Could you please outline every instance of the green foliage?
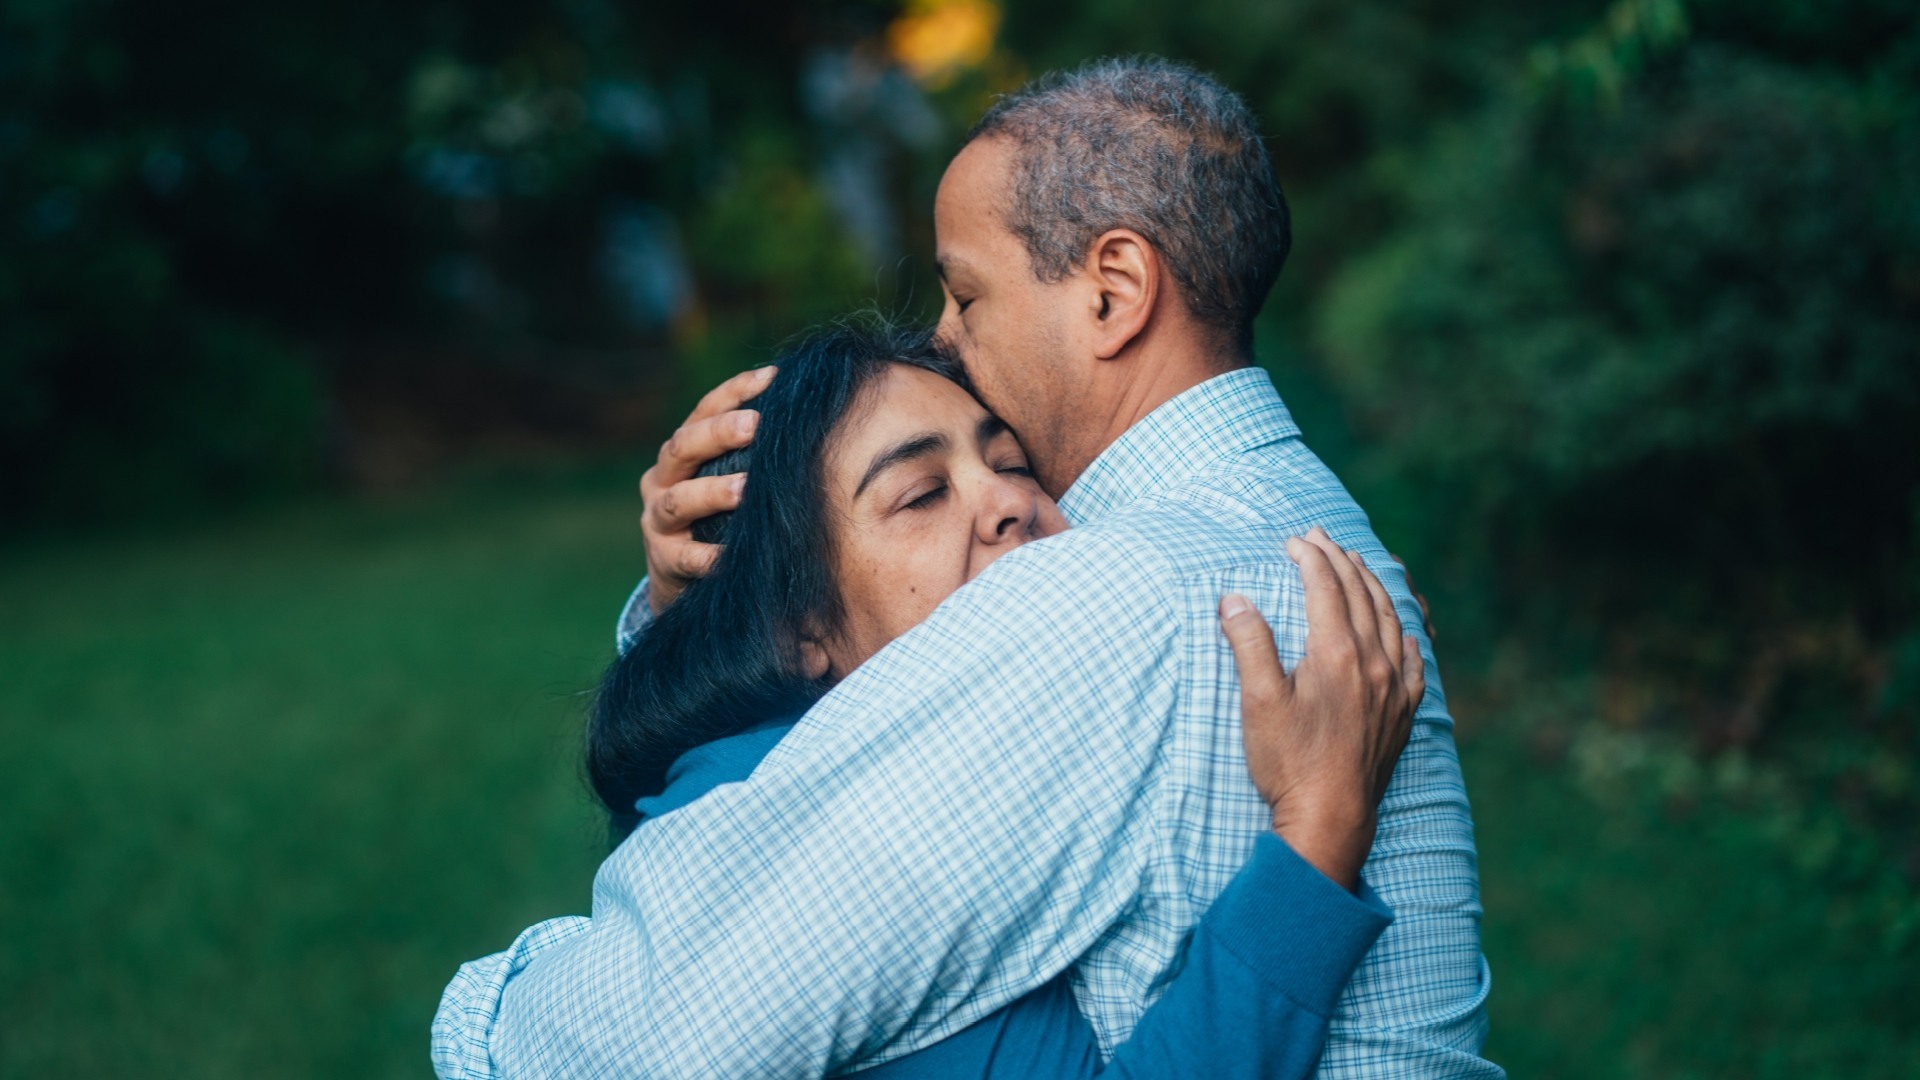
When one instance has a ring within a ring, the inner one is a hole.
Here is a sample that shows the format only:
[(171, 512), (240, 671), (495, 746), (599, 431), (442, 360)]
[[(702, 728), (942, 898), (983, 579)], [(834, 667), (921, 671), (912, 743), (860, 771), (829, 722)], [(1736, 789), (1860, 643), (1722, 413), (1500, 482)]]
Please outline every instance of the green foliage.
[[(874, 267), (851, 255), (847, 230), (827, 212), (820, 160), (834, 137), (797, 90), (811, 48), (836, 48), (885, 23), (891, 4), (827, 3), (797, 19), (786, 5), (737, 4), (719, 21), (702, 11), (634, 12), (597, 0), (402, 6), (293, 0), (263, 7), (10, 4), (0, 8), (0, 442), (10, 526), (33, 520), (122, 516), (159, 506), (221, 502), (308, 482), (352, 455), (351, 428), (322, 428), (346, 373), (370, 353), (391, 367), (427, 369), (449, 352), (541, 379), (628, 389), (674, 383), (675, 371), (636, 371), (630, 356), (695, 356), (685, 381), (707, 379), (712, 356), (747, 339), (776, 338), (871, 294)], [(146, 501), (126, 497), (130, 468), (155, 495)]]
[[(1872, 42), (1846, 42), (1853, 66), (1837, 69), (1756, 31), (1750, 11), (1730, 33), (1726, 12), (1625, 0), (1571, 43), (1542, 45), (1507, 77), (1512, 89), (1461, 115), (1418, 148), (1376, 160), (1373, 181), (1397, 195), (1403, 225), (1338, 270), (1316, 322), (1325, 368), (1363, 433), (1353, 475), (1382, 503), (1409, 507), (1438, 565), (1496, 605), (1497, 619), (1532, 636), (1535, 671), (1592, 669), (1601, 715), (1545, 732), (1605, 761), (1624, 753), (1632, 783), (1597, 793), (1611, 802), (1648, 783), (1674, 798), (1750, 807), (1756, 829), (1816, 867), (1841, 894), (1909, 895), (1920, 864), (1909, 636), (1920, 620), (1920, 555), (1911, 510), (1920, 494), (1920, 253), (1912, 192), (1920, 87), (1913, 65), (1920, 24), (1910, 16)], [(1874, 907), (1885, 934), (1908, 935), (1915, 916), (1907, 902)]]
[(1681, 0), (1620, 0), (1608, 8), (1605, 19), (1571, 42), (1542, 44), (1534, 49), (1530, 57), (1530, 76), (1540, 90), (1565, 93), (1584, 101), (1596, 101), (1609, 109), (1618, 108), (1628, 80), (1636, 75), (1649, 58), (1665, 52), (1684, 41), (1689, 31), (1687, 11)]
[[(1765, 783), (1739, 776), (1732, 760), (1704, 772), (1686, 748), (1636, 745), (1620, 736), (1576, 754), (1583, 783), (1571, 784), (1559, 762), (1511, 733), (1467, 738), (1461, 753), (1474, 794), (1486, 919), (1482, 939), (1493, 972), (1488, 1053), (1514, 1076), (1593, 1077), (1904, 1077), (1920, 1067), (1920, 1049), (1906, 1006), (1920, 990), (1914, 894), (1895, 866), (1869, 862), (1859, 831), (1833, 820), (1781, 832), (1781, 812), (1732, 796)], [(1479, 711), (1476, 724), (1535, 731), (1550, 718)], [(1667, 778), (1681, 774), (1721, 794), (1673, 798)], [(1553, 695), (1548, 683), (1532, 684), (1530, 712)]]
[(1878, 411), (1910, 409), (1920, 391), (1912, 361), (1910, 315), (1889, 268), (1918, 253), (1891, 244), (1896, 224), (1875, 211), (1877, 149), (1887, 134), (1847, 123), (1851, 101), (1820, 80), (1760, 61), (1702, 51), (1643, 83), (1613, 117), (1580, 110), (1509, 107), (1466, 126), (1405, 167), (1420, 180), (1406, 185), (1416, 226), (1349, 267), (1329, 298), (1322, 327), (1337, 370), (1394, 433), (1395, 452), (1437, 471), (1459, 473), (1501, 458), (1527, 471), (1526, 481), (1573, 481), (1664, 455), (1696, 453), (1801, 425), (1839, 433)]

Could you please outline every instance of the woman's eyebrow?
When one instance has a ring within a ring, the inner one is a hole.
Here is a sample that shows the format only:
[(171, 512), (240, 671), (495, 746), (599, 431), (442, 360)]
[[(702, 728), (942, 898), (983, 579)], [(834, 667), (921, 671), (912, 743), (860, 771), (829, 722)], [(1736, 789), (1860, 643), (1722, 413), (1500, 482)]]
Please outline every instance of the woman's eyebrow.
[(1011, 432), (1010, 427), (1006, 422), (995, 414), (989, 413), (980, 420), (976, 427), (976, 442), (979, 447), (983, 448), (1000, 434)]
[(948, 440), (943, 433), (924, 433), (896, 444), (876, 455), (866, 469), (853, 494), (856, 499), (879, 474), (893, 466), (948, 449)]

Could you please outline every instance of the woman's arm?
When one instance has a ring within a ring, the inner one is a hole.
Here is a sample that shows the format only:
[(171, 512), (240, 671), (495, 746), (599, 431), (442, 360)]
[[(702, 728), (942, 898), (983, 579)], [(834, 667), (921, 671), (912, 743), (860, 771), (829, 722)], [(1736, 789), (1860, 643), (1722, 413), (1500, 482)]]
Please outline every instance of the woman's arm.
[(1196, 927), (1179, 974), (1106, 1064), (1063, 976), (941, 1043), (860, 1074), (873, 1080), (1148, 1078), (1305, 1077), (1313, 1073), (1327, 1035), (1328, 1019), (1349, 978), (1393, 915), (1357, 877), (1371, 844), (1373, 812), (1408, 736), (1412, 709), (1424, 688), (1419, 651), (1400, 646), (1400, 624), (1373, 575), (1320, 534), (1289, 545), (1306, 583), (1310, 637), (1306, 656), (1291, 675), (1282, 670), (1269, 627), (1250, 606), (1229, 597), (1221, 604), (1222, 626), (1233, 646), (1243, 688), (1241, 709), (1250, 773), (1272, 809), (1275, 834), (1259, 838), (1252, 856)]
[[(1220, 616), (1241, 676), (1243, 734), (1250, 773), (1272, 811), (1274, 835), (1259, 838), (1249, 863), (1214, 903), (1197, 928), (1180, 975), (1120, 1048), (1103, 1077), (1304, 1077), (1312, 1075), (1326, 1037), (1328, 1020), (1347, 981), (1393, 916), (1358, 876), (1372, 844), (1378, 805), (1409, 735), (1413, 710), (1424, 691), (1423, 663), (1417, 645), (1404, 637), (1391, 602), (1371, 572), (1317, 531), (1288, 545), (1305, 582), (1309, 632), (1306, 655), (1292, 673), (1283, 672), (1269, 626), (1243, 597), (1224, 597)], [(1349, 702), (1367, 702), (1356, 715)]]

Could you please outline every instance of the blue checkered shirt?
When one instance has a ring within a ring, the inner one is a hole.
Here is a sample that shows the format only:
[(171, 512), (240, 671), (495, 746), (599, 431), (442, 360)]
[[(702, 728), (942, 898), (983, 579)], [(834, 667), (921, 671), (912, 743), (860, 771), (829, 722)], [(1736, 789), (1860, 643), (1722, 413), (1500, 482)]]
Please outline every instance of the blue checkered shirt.
[[(1417, 635), (1419, 609), (1358, 506), (1304, 443), (1265, 372), (1250, 367), (1210, 379), (1157, 409), (1104, 451), (1061, 501), (1075, 529), (1008, 554), (820, 701), (753, 774), (637, 831), (604, 862), (593, 888), (593, 916), (542, 922), (501, 952), (461, 967), (434, 1021), (434, 1060), (442, 1076), (815, 1076), (894, 1058), (961, 1029), (1070, 968), (1076, 997), (1109, 1054), (1177, 972), (1188, 933), (1245, 860), (1270, 818), (1243, 761), (1236, 672), (1215, 612), (1222, 593), (1241, 591), (1267, 614), (1289, 664), (1305, 649), (1304, 591), (1283, 542), (1317, 524), (1368, 561)], [(1343, 994), (1320, 1065), (1323, 1077), (1501, 1077), (1481, 1057), (1489, 976), (1479, 948), (1480, 909), (1471, 821), (1438, 672), (1422, 635), (1429, 689), (1386, 797), (1365, 878), (1396, 915)]]

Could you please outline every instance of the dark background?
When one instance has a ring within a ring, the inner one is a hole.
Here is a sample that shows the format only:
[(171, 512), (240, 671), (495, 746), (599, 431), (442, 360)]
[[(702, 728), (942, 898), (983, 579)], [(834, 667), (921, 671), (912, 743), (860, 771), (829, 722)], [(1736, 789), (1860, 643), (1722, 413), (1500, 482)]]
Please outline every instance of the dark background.
[(1308, 432), (1430, 594), (1481, 838), (1495, 1057), (1519, 1075), (1908, 1076), (1920, 1063), (1920, 199), (1920, 17), (1896, 0), (1621, 0), (1599, 3), (1126, 0), (623, 4), (600, 0), (266, 4), (0, 0), (0, 1075), (420, 1075), (434, 998), (454, 967), (541, 916), (583, 910), (601, 839), (573, 761), (582, 690), (609, 654), (612, 617), (642, 566), (632, 482), (692, 399), (811, 322), (859, 305), (931, 317), (930, 197), (954, 142), (993, 94), (1045, 69), (1140, 50), (1191, 60), (1242, 92), (1262, 118), (1296, 215), (1296, 252), (1259, 325), (1259, 351)]

